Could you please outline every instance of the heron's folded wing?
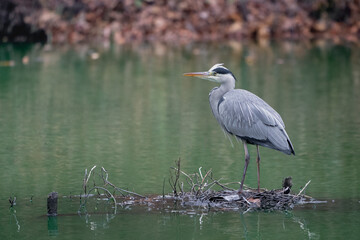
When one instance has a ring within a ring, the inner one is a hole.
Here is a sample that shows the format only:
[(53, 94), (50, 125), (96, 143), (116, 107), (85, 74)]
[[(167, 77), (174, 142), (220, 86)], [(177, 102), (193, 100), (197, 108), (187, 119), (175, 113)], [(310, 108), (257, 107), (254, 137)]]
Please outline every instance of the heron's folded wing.
[(241, 99), (228, 97), (227, 99), (226, 96), (221, 103), (218, 108), (220, 117), (226, 130), (237, 136), (242, 137), (251, 138), (259, 140), (265, 140), (269, 139), (270, 131), (272, 132), (272, 128), (277, 127), (283, 128), (281, 123), (278, 119), (279, 115), (275, 115), (271, 112), (274, 111), (270, 106), (262, 105), (263, 102), (257, 103), (249, 100), (245, 101), (241, 101)]
[(287, 154), (294, 154), (294, 150), (290, 140), (285, 130), (285, 126), (279, 114), (270, 106), (260, 98), (250, 92), (243, 90), (234, 90), (224, 95), (222, 100), (218, 106), (218, 116), (224, 129), (230, 133), (250, 143), (275, 149), (283, 152)]

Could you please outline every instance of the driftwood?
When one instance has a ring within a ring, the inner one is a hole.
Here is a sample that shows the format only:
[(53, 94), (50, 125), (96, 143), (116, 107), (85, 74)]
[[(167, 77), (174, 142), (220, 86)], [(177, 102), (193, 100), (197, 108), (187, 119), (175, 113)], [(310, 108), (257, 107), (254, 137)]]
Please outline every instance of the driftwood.
[[(196, 208), (218, 211), (234, 210), (245, 211), (258, 211), (287, 210), (292, 209), (295, 205), (307, 203), (316, 203), (312, 198), (303, 194), (310, 181), (304, 186), (298, 194), (291, 194), (292, 181), (291, 177), (285, 178), (282, 184), (282, 188), (273, 190), (261, 189), (259, 193), (256, 189), (252, 189), (245, 186), (242, 192), (238, 193), (237, 189), (230, 186), (239, 186), (240, 182), (234, 182), (224, 183), (219, 179), (214, 178), (211, 169), (203, 172), (201, 166), (197, 173), (189, 174), (181, 170), (180, 159), (175, 162), (175, 167), (170, 167), (170, 172), (169, 183), (172, 189), (172, 193), (165, 195), (165, 179), (163, 183), (163, 195), (158, 195), (144, 196), (134, 192), (116, 186), (108, 180), (109, 175), (105, 168), (101, 167), (99, 172), (95, 172), (96, 165), (88, 173), (86, 169), (83, 184), (83, 194), (79, 195), (81, 202), (81, 206), (79, 212), (86, 208), (87, 200), (94, 197), (97, 199), (108, 200), (107, 202), (113, 204), (113, 208), (116, 213), (118, 206), (125, 208), (139, 206), (146, 206), (151, 209), (173, 211), (169, 209), (179, 209), (180, 206), (183, 210)], [(93, 180), (93, 186), (89, 187), (91, 177), (100, 179), (100, 183)], [(98, 194), (92, 194), (93, 191)]]

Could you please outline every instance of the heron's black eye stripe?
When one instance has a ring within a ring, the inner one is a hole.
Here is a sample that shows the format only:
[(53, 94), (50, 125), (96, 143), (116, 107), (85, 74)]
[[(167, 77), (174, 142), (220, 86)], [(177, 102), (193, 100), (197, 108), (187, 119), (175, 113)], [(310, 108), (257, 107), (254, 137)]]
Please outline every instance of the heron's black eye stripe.
[(214, 74), (214, 75), (219, 74), (230, 74), (234, 77), (235, 81), (236, 79), (232, 72), (225, 68), (216, 68), (213, 70)]

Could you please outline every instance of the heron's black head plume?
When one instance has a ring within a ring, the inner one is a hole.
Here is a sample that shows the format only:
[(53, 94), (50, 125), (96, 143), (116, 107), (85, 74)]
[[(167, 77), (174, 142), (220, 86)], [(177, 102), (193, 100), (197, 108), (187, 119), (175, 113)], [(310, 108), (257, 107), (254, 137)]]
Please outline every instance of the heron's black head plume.
[(211, 71), (217, 74), (231, 74), (234, 79), (237, 80), (236, 78), (230, 70), (223, 66), (223, 63), (219, 63), (221, 64), (216, 64), (208, 71)]

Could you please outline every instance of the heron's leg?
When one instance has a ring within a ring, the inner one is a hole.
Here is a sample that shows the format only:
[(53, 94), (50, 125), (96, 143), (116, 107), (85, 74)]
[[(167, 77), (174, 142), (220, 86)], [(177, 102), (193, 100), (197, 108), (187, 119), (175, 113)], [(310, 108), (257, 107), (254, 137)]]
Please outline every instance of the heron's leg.
[(256, 145), (257, 151), (257, 161), (256, 159), (257, 163), (257, 168), (258, 184), (258, 192), (260, 192), (260, 158), (259, 147), (260, 146)]
[(247, 169), (250, 159), (250, 156), (248, 150), (247, 145), (245, 141), (243, 141), (245, 153), (245, 163), (243, 175), (239, 191), (239, 193), (241, 193), (243, 189), (243, 186), (244, 182)]

